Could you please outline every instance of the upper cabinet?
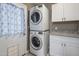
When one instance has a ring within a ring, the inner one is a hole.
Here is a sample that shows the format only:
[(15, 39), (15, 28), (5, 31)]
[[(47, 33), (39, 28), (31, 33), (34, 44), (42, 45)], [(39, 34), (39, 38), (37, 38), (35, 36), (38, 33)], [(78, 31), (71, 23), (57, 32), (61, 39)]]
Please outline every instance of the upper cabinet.
[(52, 22), (59, 22), (60, 20), (63, 21), (78, 21), (79, 19), (79, 15), (78, 17), (79, 13), (79, 3), (62, 3), (64, 4), (61, 3), (59, 4), (53, 4), (52, 7)]
[(64, 6), (64, 17), (65, 21), (74, 21), (79, 20), (79, 3), (65, 3)]
[(52, 22), (55, 22), (60, 21), (58, 22), (62, 21), (63, 15), (63, 4), (55, 4), (53, 5), (52, 6)]

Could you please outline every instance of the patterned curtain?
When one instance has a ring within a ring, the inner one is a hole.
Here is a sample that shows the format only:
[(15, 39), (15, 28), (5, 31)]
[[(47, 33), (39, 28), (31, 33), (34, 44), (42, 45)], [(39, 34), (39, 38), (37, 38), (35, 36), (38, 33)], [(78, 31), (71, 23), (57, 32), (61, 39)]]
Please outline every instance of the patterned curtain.
[(24, 9), (18, 7), (12, 4), (6, 3), (8, 4), (3, 3), (5, 4), (1, 3), (0, 6), (0, 36), (5, 35), (12, 35), (22, 33), (24, 32)]

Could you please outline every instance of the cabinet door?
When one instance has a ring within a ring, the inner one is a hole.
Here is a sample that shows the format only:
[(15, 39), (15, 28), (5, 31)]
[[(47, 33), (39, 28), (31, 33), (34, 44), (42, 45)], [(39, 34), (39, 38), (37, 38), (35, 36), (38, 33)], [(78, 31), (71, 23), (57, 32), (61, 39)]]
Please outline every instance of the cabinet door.
[(58, 22), (62, 21), (63, 15), (63, 4), (53, 4), (52, 7), (52, 22)]
[(79, 13), (79, 3), (65, 3), (64, 6), (64, 17), (65, 21), (74, 21), (79, 20), (79, 15), (78, 17)]
[(79, 44), (73, 43), (66, 43), (65, 47), (64, 48), (64, 55), (67, 56), (79, 56)]
[(59, 40), (60, 38), (59, 39), (56, 37), (52, 37), (54, 36), (50, 37), (50, 55), (53, 55), (51, 56), (55, 55), (56, 56), (63, 55), (63, 44), (61, 40)]
[(65, 36), (66, 40), (64, 42), (64, 55), (67, 56), (79, 56), (79, 38), (66, 37)]

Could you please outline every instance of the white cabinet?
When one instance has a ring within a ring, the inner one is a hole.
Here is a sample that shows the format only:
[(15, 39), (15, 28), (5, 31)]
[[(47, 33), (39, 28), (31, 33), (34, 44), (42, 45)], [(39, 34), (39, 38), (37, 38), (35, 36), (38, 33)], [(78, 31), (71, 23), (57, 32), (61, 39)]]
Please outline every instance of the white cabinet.
[(79, 3), (67, 3), (63, 4), (64, 6), (64, 17), (65, 21), (74, 21), (79, 20), (79, 15), (78, 17), (79, 13)]
[(53, 5), (52, 6), (52, 22), (55, 22), (60, 21), (58, 22), (62, 21), (63, 15), (63, 4), (55, 4)]
[(79, 38), (66, 37), (63, 38), (67, 38), (65, 40), (67, 39), (67, 41), (64, 41), (64, 55), (67, 56), (79, 56)]
[(49, 52), (50, 50), (49, 54), (52, 55), (59, 56), (63, 55), (62, 56), (64, 55), (65, 56), (79, 56), (79, 38), (75, 38), (69, 37), (59, 36), (51, 35), (50, 38), (50, 48)]
[(62, 56), (63, 54), (63, 42), (56, 37), (56, 38), (55, 40), (55, 36), (51, 36), (50, 39), (50, 53), (49, 51), (50, 55), (60, 56), (58, 55)]
[(79, 15), (78, 17), (79, 13), (79, 3), (59, 3), (57, 4), (53, 4), (52, 7), (52, 22), (57, 22), (62, 21), (60, 22), (65, 21), (79, 21)]
[(61, 37), (57, 36), (50, 36), (50, 45), (49, 52), (50, 50), (49, 54), (51, 55), (60, 56), (58, 55), (62, 56), (64, 54), (63, 49), (63, 43), (61, 39)]
[(67, 56), (79, 56), (79, 44), (73, 43), (66, 43), (64, 49), (64, 55)]

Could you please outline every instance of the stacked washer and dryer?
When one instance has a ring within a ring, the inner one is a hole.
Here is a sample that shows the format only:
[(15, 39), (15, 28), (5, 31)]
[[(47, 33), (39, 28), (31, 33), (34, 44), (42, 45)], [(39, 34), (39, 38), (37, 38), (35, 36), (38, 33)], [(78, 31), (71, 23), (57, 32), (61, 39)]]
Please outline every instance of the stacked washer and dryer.
[(49, 14), (48, 10), (44, 4), (36, 6), (35, 6), (30, 9), (30, 52), (35, 55), (39, 56), (43, 56), (47, 55), (49, 47), (48, 44), (49, 46)]

